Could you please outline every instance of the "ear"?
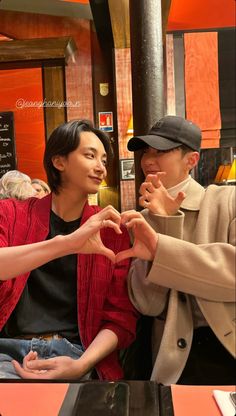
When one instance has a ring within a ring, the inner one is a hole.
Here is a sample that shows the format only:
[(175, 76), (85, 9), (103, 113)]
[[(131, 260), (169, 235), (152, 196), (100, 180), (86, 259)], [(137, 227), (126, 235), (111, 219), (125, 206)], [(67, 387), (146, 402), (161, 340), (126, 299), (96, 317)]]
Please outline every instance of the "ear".
[(199, 152), (193, 151), (195, 152), (190, 152), (186, 154), (186, 165), (189, 171), (194, 168), (197, 164), (199, 160), (200, 157)]
[(63, 170), (64, 172), (65, 162), (65, 157), (60, 155), (56, 155), (52, 157), (52, 163), (54, 167), (58, 170), (62, 172)]

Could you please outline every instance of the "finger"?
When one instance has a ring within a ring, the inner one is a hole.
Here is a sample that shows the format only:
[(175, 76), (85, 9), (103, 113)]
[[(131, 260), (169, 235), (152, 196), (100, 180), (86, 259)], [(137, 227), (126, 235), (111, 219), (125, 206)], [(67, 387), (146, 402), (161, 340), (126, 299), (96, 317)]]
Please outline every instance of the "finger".
[(118, 253), (115, 258), (115, 262), (117, 263), (121, 261), (131, 257), (135, 257), (133, 250), (133, 248), (131, 248), (126, 250), (125, 250)]
[(125, 211), (122, 213), (121, 214), (121, 223), (124, 224), (132, 218), (142, 218), (142, 214), (137, 211), (133, 210), (128, 210), (130, 211)]
[(31, 351), (24, 357), (23, 362), (23, 368), (25, 368), (26, 370), (27, 364), (28, 362), (32, 360), (34, 360), (38, 358), (38, 355), (36, 351)]
[(139, 218), (135, 217), (137, 218), (132, 218), (128, 221), (126, 223), (126, 227), (128, 228), (132, 228), (139, 225), (147, 224), (146, 220), (142, 217), (143, 218)]
[(85, 225), (87, 221), (88, 222), (91, 224), (95, 223), (93, 222), (96, 221), (101, 221), (109, 219), (113, 221), (115, 223), (119, 225), (120, 225), (120, 214), (116, 209), (111, 206), (107, 206), (107, 207), (96, 213), (86, 220)]
[(35, 360), (34, 359), (38, 358), (38, 354), (37, 351), (33, 351), (31, 350), (27, 356), (25, 358), (31, 359)]
[(19, 363), (17, 361), (13, 360), (12, 363), (16, 372), (21, 378), (28, 379), (49, 379), (53, 378), (51, 372), (47, 372), (46, 370), (36, 371), (31, 371), (23, 369)]
[(185, 198), (186, 196), (187, 195), (183, 192), (179, 192), (176, 198), (175, 197), (175, 201), (178, 205), (182, 205), (181, 204)]
[(146, 179), (149, 178), (151, 179), (148, 179), (152, 181), (151, 182), (156, 179), (159, 180), (166, 175), (166, 172), (162, 171), (160, 171), (154, 174), (148, 174), (146, 178)]
[[(117, 234), (122, 234), (122, 232), (118, 224), (117, 224), (110, 220), (105, 220), (104, 218), (101, 222), (101, 228), (105, 228), (110, 227), (108, 228), (113, 228)], [(120, 223), (120, 218), (119, 221)]]
[(148, 200), (144, 198), (146, 197), (143, 196), (139, 198), (139, 205), (143, 207), (144, 208), (148, 208), (150, 204)]
[(140, 216), (139, 212), (134, 209), (130, 210), (123, 211), (120, 215), (121, 217), (122, 218), (127, 215), (139, 214)]
[(119, 224), (120, 220), (120, 213), (113, 207), (109, 205), (109, 206), (100, 211), (98, 214), (102, 220), (105, 219), (111, 219), (118, 224)]
[(24, 370), (23, 369), (21, 366), (17, 361), (13, 360), (12, 359), (12, 364), (17, 374), (24, 378), (25, 374), (26, 373), (28, 372)]
[(120, 212), (113, 207), (112, 205), (109, 205), (107, 206), (100, 211), (100, 213), (108, 211), (111, 211), (112, 213), (112, 211), (117, 214), (120, 215)]
[(55, 368), (55, 361), (52, 357), (51, 359), (49, 358), (50, 359), (46, 359), (40, 360), (40, 359), (32, 361), (29, 361), (27, 364), (27, 368), (34, 371), (37, 370), (51, 370)]
[(31, 350), (24, 358), (25, 361), (26, 359), (28, 360), (35, 359), (33, 357), (38, 354), (36, 353), (38, 352), (34, 351)]
[[(141, 193), (141, 196), (144, 200), (149, 201), (149, 199), (151, 194), (152, 193), (146, 190), (145, 191)], [(156, 188), (153, 187), (153, 192)]]
[(25, 378), (36, 378), (37, 376), (36, 372), (31, 371), (33, 370), (28, 370), (27, 368), (23, 368), (17, 361), (13, 360), (12, 359), (12, 364), (16, 372), (20, 377)]
[(146, 190), (150, 193), (152, 193), (155, 189), (155, 188), (151, 182), (148, 182), (147, 185)]
[(159, 187), (162, 185), (161, 179), (166, 175), (166, 172), (159, 172), (156, 174), (148, 174), (145, 180), (146, 182), (150, 182), (154, 185), (153, 186), (158, 188)]
[(153, 192), (155, 189), (155, 188), (152, 183), (153, 182), (148, 182), (146, 181), (142, 183), (140, 187), (139, 193), (142, 195)]

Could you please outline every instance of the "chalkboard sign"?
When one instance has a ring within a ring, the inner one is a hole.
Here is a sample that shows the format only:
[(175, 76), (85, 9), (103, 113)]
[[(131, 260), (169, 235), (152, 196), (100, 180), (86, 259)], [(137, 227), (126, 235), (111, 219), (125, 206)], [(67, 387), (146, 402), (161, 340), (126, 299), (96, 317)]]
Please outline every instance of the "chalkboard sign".
[(16, 169), (16, 157), (15, 149), (14, 126), (14, 112), (0, 112), (0, 177), (2, 177), (7, 171)]

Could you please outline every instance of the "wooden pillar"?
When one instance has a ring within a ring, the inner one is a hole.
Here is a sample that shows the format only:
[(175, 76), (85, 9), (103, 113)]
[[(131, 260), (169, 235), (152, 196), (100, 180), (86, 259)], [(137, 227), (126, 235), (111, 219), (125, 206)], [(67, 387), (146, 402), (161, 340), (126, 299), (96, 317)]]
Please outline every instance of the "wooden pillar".
[(63, 63), (61, 66), (43, 66), (43, 87), (45, 103), (44, 112), (45, 122), (46, 138), (48, 139), (53, 130), (61, 124), (67, 121), (66, 105), (62, 105), (66, 102), (65, 79), (65, 71)]

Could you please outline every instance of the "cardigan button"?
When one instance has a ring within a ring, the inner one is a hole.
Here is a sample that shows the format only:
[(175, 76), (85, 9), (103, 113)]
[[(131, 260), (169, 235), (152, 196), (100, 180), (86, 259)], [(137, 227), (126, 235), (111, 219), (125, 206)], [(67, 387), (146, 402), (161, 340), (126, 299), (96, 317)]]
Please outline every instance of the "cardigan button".
[(178, 338), (177, 344), (179, 348), (183, 349), (187, 347), (187, 343), (185, 339), (184, 338), (180, 338), (179, 340)]

